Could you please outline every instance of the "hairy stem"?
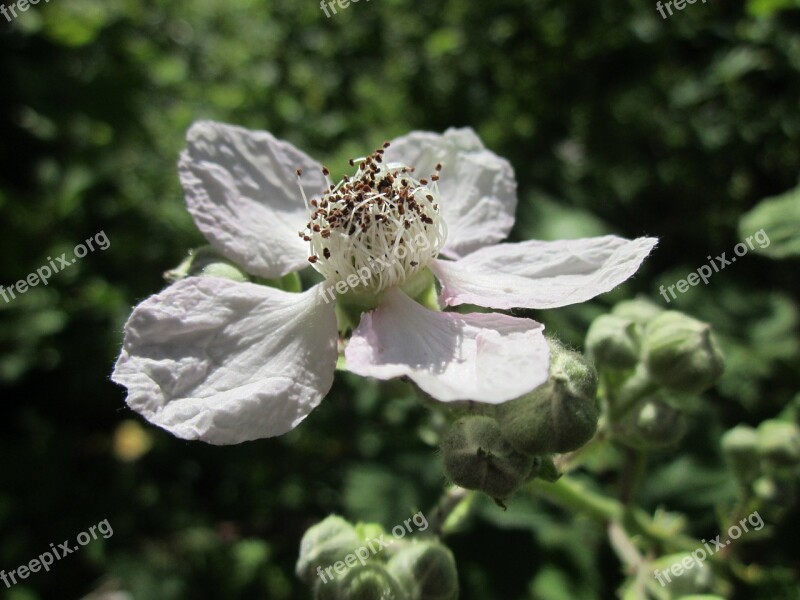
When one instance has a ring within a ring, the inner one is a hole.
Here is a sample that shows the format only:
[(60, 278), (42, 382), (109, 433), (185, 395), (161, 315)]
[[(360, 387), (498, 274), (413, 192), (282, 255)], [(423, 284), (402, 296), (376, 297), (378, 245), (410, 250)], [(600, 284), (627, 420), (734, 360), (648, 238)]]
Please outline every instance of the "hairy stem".
[(700, 541), (681, 533), (660, 527), (644, 510), (634, 507), (627, 507), (617, 500), (599, 494), (580, 482), (565, 476), (553, 483), (535, 480), (529, 485), (529, 490), (561, 506), (587, 515), (603, 523), (612, 522), (619, 523), (629, 534), (641, 536), (653, 545), (660, 547), (666, 553), (691, 551), (703, 546)]
[(434, 509), (429, 519), (431, 533), (436, 536), (443, 537), (451, 533), (451, 528), (448, 522), (449, 517), (464, 503), (471, 499), (473, 492), (457, 486), (453, 486), (447, 489)]

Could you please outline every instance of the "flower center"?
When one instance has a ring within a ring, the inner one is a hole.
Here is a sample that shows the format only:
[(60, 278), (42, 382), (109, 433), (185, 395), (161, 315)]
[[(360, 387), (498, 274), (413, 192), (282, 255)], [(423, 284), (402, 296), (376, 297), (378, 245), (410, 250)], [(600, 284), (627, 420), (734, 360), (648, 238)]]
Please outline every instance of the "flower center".
[[(365, 158), (350, 162), (359, 166), (353, 178), (345, 176), (337, 185), (330, 184), (328, 191), (318, 200), (310, 200), (310, 220), (300, 236), (311, 245), (309, 263), (330, 282), (346, 281), (355, 291), (376, 293), (390, 287), (402, 285), (406, 280), (424, 269), (438, 254), (445, 242), (447, 233), (446, 225), (439, 212), (440, 196), (437, 181), (441, 165), (437, 165), (437, 172), (428, 179), (416, 179), (411, 175), (415, 168), (394, 163), (385, 164), (382, 157), (384, 148)], [(328, 177), (327, 168), (322, 171)]]

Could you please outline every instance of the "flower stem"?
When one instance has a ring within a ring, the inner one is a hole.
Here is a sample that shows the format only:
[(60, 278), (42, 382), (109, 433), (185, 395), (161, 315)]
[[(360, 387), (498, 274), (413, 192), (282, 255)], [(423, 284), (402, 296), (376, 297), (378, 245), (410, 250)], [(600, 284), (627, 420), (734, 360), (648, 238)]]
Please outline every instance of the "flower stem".
[(703, 546), (700, 541), (675, 531), (662, 528), (642, 508), (626, 507), (615, 499), (596, 493), (587, 486), (567, 476), (563, 476), (558, 481), (551, 483), (535, 479), (528, 487), (531, 491), (563, 507), (585, 514), (598, 521), (619, 523), (630, 534), (639, 535), (654, 545), (661, 547), (666, 553), (691, 551)]
[(621, 478), (619, 496), (621, 503), (627, 506), (632, 504), (638, 487), (645, 472), (647, 455), (643, 452), (632, 448), (625, 448), (625, 454), (624, 467)]
[[(458, 525), (462, 518), (466, 516), (469, 502), (474, 496), (473, 492), (457, 486), (452, 486), (445, 492), (429, 518), (430, 528), (432, 534), (438, 537), (444, 537), (451, 533)], [(463, 512), (463, 515), (456, 515), (456, 511)], [(455, 519), (450, 518), (455, 515)]]

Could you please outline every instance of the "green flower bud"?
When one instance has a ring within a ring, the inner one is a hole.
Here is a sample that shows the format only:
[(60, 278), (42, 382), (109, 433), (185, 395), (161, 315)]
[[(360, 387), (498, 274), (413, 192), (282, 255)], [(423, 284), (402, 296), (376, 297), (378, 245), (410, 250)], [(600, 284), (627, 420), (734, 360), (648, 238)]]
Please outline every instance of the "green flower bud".
[(644, 399), (627, 414), (617, 426), (615, 433), (618, 440), (629, 446), (640, 449), (657, 449), (666, 448), (674, 445), (684, 436), (686, 429), (686, 422), (684, 414), (657, 396), (651, 396)]
[[(658, 590), (658, 595), (653, 595), (658, 598), (665, 597), (678, 599), (688, 595), (710, 592), (714, 581), (714, 574), (707, 561), (695, 559), (693, 553), (685, 552), (663, 556), (652, 562), (649, 569), (652, 574), (647, 580), (649, 586), (654, 590)], [(682, 565), (681, 575), (677, 576), (671, 569), (675, 565)], [(668, 596), (663, 595), (664, 590), (668, 592)], [(702, 546), (697, 547), (702, 550)]]
[(768, 504), (778, 508), (789, 508), (795, 505), (797, 494), (795, 489), (791, 482), (784, 481), (768, 476), (763, 476), (756, 480), (753, 485), (753, 491), (758, 498)]
[(247, 276), (240, 270), (231, 263), (219, 262), (215, 262), (207, 265), (197, 274), (200, 276), (222, 278), (240, 282), (247, 282), (248, 280)]
[(747, 482), (751, 481), (757, 477), (760, 471), (759, 448), (759, 436), (755, 429), (746, 425), (739, 425), (723, 434), (721, 441), (722, 450), (729, 465), (734, 474), (740, 481)]
[(407, 600), (408, 597), (397, 581), (383, 566), (376, 564), (371, 564), (366, 566), (357, 566), (349, 571), (339, 586), (337, 600)]
[(639, 344), (636, 324), (632, 320), (614, 315), (602, 315), (593, 321), (586, 336), (586, 349), (589, 356), (599, 368), (607, 367), (613, 369), (623, 370), (632, 368), (637, 364), (639, 355)]
[(572, 451), (586, 444), (593, 436), (597, 428), (598, 412), (595, 398), (598, 384), (596, 371), (581, 354), (566, 349), (557, 342), (550, 340), (551, 352), (550, 377), (546, 383), (524, 396), (498, 406), (498, 419), (503, 435), (518, 452), (532, 456)]
[(484, 416), (468, 416), (454, 423), (442, 441), (441, 448), (446, 476), (456, 484), (467, 489), (480, 490), (492, 497), (502, 499), (510, 496), (529, 478), (534, 458), (517, 453), (503, 437), (498, 424), (494, 419)]
[(643, 298), (635, 298), (637, 299), (623, 301), (615, 305), (611, 312), (612, 315), (631, 320), (637, 325), (642, 327), (664, 312), (664, 309), (652, 302)]
[(379, 539), (381, 536), (386, 534), (385, 530), (380, 524), (374, 523), (366, 523), (360, 522), (355, 525), (356, 533), (361, 541), (364, 542), (374, 539)]
[(773, 465), (779, 467), (790, 467), (800, 463), (800, 428), (793, 423), (775, 420), (766, 420), (759, 425), (757, 432), (758, 438), (759, 452), (764, 459)]
[(314, 590), (314, 600), (340, 600), (340, 583), (336, 580), (331, 581), (327, 581), (323, 583), (322, 581), (317, 581)]
[(249, 280), (246, 274), (239, 269), (232, 263), (221, 256), (210, 246), (205, 246), (189, 251), (187, 256), (178, 267), (164, 273), (164, 278), (171, 283), (192, 276), (217, 277), (241, 282), (245, 282)]
[(644, 362), (652, 378), (660, 384), (675, 391), (693, 394), (699, 393), (711, 387), (721, 375), (724, 369), (724, 358), (712, 333), (709, 325), (675, 311), (666, 311), (652, 321), (647, 327), (643, 343)]
[(310, 585), (316, 580), (318, 567), (325, 568), (332, 565), (363, 544), (355, 529), (351, 524), (339, 516), (331, 515), (306, 531), (301, 541), (300, 552), (295, 571), (298, 577)]
[(402, 585), (405, 590), (413, 591), (412, 596), (415, 600), (457, 600), (459, 591), (457, 570), (452, 552), (445, 546), (437, 542), (419, 542), (406, 547), (390, 559), (387, 565), (388, 570)]

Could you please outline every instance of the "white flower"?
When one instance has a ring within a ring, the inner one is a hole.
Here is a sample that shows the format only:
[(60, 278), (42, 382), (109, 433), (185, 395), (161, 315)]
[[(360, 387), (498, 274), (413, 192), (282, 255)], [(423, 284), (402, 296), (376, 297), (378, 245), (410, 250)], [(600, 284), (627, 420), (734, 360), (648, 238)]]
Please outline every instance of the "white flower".
[[(338, 355), (338, 335), (334, 304), (324, 300), (325, 291), (404, 245), (408, 252), (388, 269), (372, 269), (364, 286), (381, 300), (377, 307), (363, 315), (344, 352), (349, 371), (382, 379), (406, 376), (439, 401), (469, 400), (499, 404), (529, 392), (547, 379), (549, 354), (541, 323), (502, 314), (439, 312), (424, 308), (398, 287), (427, 266), (440, 281), (442, 305), (472, 304), (492, 308), (551, 308), (582, 302), (613, 288), (633, 275), (657, 242), (651, 238), (627, 240), (613, 236), (553, 242), (534, 241), (498, 244), (512, 228), (517, 200), (514, 173), (509, 163), (486, 149), (472, 129), (451, 129), (442, 134), (412, 132), (360, 162), (354, 178), (332, 185), (321, 165), (288, 143), (268, 134), (212, 122), (198, 122), (191, 127), (179, 167), (188, 207), (202, 233), (217, 251), (254, 275), (274, 279), (312, 264), (327, 280), (298, 295), (265, 286), (208, 277), (192, 277), (179, 281), (136, 306), (126, 326), (122, 350), (112, 380), (128, 388), (128, 405), (153, 423), (182, 438), (224, 444), (280, 435), (297, 426), (330, 390)], [(438, 252), (454, 260), (437, 259)]]

